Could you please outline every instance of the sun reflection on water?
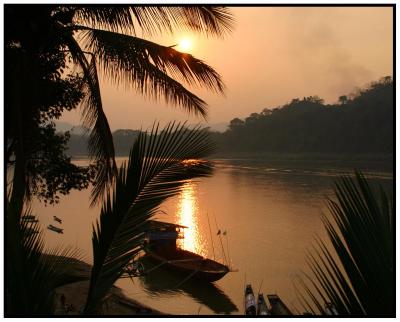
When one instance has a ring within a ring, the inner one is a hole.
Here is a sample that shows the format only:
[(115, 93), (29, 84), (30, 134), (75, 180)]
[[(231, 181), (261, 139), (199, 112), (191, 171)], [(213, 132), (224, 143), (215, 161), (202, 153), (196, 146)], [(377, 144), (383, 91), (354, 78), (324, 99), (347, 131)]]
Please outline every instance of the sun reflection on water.
[(189, 227), (185, 229), (185, 238), (181, 240), (179, 246), (187, 250), (203, 255), (204, 251), (204, 247), (199, 228), (199, 212), (198, 201), (196, 193), (196, 188), (194, 182), (189, 181), (183, 185), (181, 192), (178, 198), (178, 209), (177, 213), (178, 217), (178, 224)]

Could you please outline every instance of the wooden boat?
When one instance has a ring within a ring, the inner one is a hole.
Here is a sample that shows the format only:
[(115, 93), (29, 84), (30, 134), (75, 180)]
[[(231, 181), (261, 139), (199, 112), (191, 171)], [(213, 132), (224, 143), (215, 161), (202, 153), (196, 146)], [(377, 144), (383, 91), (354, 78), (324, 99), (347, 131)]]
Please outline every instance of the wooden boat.
[(247, 284), (245, 290), (245, 300), (244, 298), (245, 314), (248, 315), (256, 315), (256, 305), (255, 298), (251, 284)]
[(32, 223), (37, 223), (40, 222), (36, 219), (27, 219), (23, 218), (21, 219), (25, 222)]
[(28, 227), (26, 230), (26, 236), (30, 236), (34, 234), (38, 234), (40, 232), (32, 228)]
[(53, 216), (54, 221), (56, 221), (61, 224), (62, 222), (62, 220), (56, 216)]
[(26, 215), (21, 217), (22, 221), (32, 223), (37, 223), (38, 221), (34, 215)]
[(270, 311), (268, 309), (266, 302), (262, 293), (260, 293), (258, 294), (257, 309), (257, 315), (270, 315)]
[(158, 269), (159, 262), (143, 257), (141, 260), (145, 268), (145, 273), (140, 278), (140, 282), (147, 294), (151, 294), (152, 297), (157, 298), (161, 296), (181, 295), (183, 293), (191, 298), (202, 306), (207, 307), (216, 314), (231, 314), (235, 311), (238, 311), (238, 308), (228, 295), (221, 290), (216, 283), (203, 282), (199, 279), (191, 278), (185, 281), (182, 273), (173, 269)]
[(56, 227), (50, 224), (51, 225), (48, 225), (47, 229), (51, 230), (58, 233), (63, 234), (63, 229)]
[(25, 220), (34, 220), (35, 218), (35, 216), (33, 215), (26, 215), (22, 216), (22, 219)]
[(331, 303), (326, 303), (325, 308), (325, 314), (328, 315), (339, 315), (337, 310), (335, 306)]
[(176, 243), (177, 239), (184, 238), (183, 229), (188, 227), (179, 225), (156, 221), (150, 221), (146, 236), (145, 247), (146, 257), (158, 262), (175, 271), (185, 273), (185, 278), (194, 278), (210, 282), (217, 281), (227, 274), (230, 270), (228, 266), (189, 251), (179, 248)]
[(271, 307), (271, 315), (293, 315), (292, 313), (284, 303), (279, 297), (277, 294), (268, 294), (267, 297), (270, 303)]

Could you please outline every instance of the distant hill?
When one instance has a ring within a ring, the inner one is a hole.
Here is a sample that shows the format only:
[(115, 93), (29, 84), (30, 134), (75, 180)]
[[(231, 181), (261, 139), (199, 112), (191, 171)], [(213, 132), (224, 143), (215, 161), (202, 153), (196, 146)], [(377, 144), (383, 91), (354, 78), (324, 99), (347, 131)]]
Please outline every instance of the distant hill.
[(57, 132), (64, 132), (69, 131), (75, 126), (72, 124), (67, 122), (55, 121), (56, 129)]
[[(127, 156), (133, 144), (139, 133), (139, 130), (120, 129), (113, 132), (113, 137), (115, 152), (116, 156)], [(72, 156), (88, 156), (87, 142), (88, 144), (88, 137), (85, 133), (84, 128), (80, 127), (75, 127), (70, 133), (70, 139), (68, 143), (68, 149), (67, 153)]]
[(227, 122), (221, 122), (219, 123), (213, 123), (209, 124), (205, 123), (200, 125), (203, 127), (209, 127), (210, 131), (217, 132), (224, 132), (228, 129), (229, 123)]
[[(225, 123), (209, 124), (200, 124), (205, 127), (210, 127), (211, 134), (218, 146), (218, 156), (251, 155), (262, 155), (267, 153), (312, 154), (348, 154), (352, 155), (363, 154), (393, 154), (393, 129), (394, 115), (393, 98), (394, 94), (392, 77), (385, 77), (380, 80), (372, 83), (364, 89), (352, 94), (340, 96), (337, 104), (324, 104), (324, 100), (316, 96), (297, 98), (286, 104), (273, 108), (267, 108), (258, 113), (252, 113), (245, 119), (233, 118), (227, 127)], [(120, 129), (113, 132), (116, 156), (127, 156), (139, 132), (131, 129)], [(84, 131), (81, 127), (72, 128), (68, 154), (75, 156), (87, 156), (87, 137), (83, 135)]]
[(348, 96), (344, 95), (340, 96), (337, 104), (325, 105), (323, 100), (317, 96), (297, 98), (282, 106), (270, 109), (265, 109), (258, 113), (253, 113), (243, 120), (238, 118), (231, 120), (227, 131), (223, 133), (214, 133), (214, 139), (218, 142), (220, 154), (229, 153), (263, 153), (267, 152), (290, 153), (345, 153), (350, 154), (373, 153), (393, 153), (393, 124), (394, 120), (393, 99), (394, 93), (392, 77), (385, 77), (380, 80), (372, 83), (366, 88)]

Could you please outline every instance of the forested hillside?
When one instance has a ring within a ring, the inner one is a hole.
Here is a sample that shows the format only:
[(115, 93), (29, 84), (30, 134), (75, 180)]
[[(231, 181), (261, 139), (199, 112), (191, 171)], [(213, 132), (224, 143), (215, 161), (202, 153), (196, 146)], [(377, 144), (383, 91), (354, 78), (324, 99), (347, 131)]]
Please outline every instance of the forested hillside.
[(391, 77), (385, 77), (352, 95), (339, 97), (339, 102), (333, 105), (325, 104), (323, 100), (316, 96), (293, 99), (290, 103), (272, 109), (266, 108), (260, 113), (253, 113), (243, 120), (238, 118), (231, 120), (228, 131), (221, 133), (214, 133), (215, 139), (218, 143), (220, 153), (246, 152), (315, 153), (347, 153), (351, 154), (366, 153), (393, 153), (393, 124), (394, 120), (393, 101), (393, 82)]
[[(116, 156), (127, 156), (135, 140), (138, 135), (139, 131), (132, 130), (128, 129), (119, 129), (112, 133), (113, 137), (115, 152)], [(88, 154), (87, 147), (88, 135), (76, 134), (70, 133), (70, 139), (68, 143), (68, 154), (72, 156), (87, 156)]]
[[(393, 130), (394, 118), (393, 101), (394, 93), (392, 77), (385, 77), (380, 80), (353, 94), (340, 96), (337, 104), (324, 104), (324, 100), (316, 96), (293, 99), (290, 103), (274, 108), (265, 108), (259, 113), (253, 113), (243, 120), (238, 118), (231, 119), (228, 130), (224, 132), (211, 132), (218, 147), (218, 155), (246, 154), (281, 153), (320, 153), (371, 154), (378, 153), (393, 154)], [(139, 131), (127, 129), (120, 129), (112, 133), (117, 156), (127, 156), (132, 145)], [(69, 154), (75, 156), (82, 156), (87, 155), (87, 137), (71, 133), (69, 144)]]

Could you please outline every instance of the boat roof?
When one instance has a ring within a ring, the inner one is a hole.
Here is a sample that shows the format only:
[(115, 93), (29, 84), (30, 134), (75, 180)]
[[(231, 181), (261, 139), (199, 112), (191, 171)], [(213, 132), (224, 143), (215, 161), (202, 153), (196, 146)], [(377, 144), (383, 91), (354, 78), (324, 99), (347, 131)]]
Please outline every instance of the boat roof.
[(148, 222), (150, 226), (151, 229), (169, 228), (173, 227), (178, 228), (189, 228), (186, 226), (170, 223), (153, 220), (149, 220)]

